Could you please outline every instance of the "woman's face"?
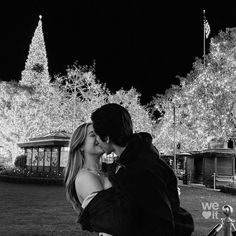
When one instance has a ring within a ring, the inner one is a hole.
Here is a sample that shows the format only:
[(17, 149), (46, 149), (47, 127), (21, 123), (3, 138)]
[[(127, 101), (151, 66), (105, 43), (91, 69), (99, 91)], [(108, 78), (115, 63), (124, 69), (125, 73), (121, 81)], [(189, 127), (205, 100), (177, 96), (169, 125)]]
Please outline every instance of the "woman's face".
[(102, 141), (102, 140), (99, 135), (96, 135), (96, 138), (99, 145), (102, 149), (103, 150), (104, 150), (106, 154), (109, 154), (114, 151), (113, 147), (110, 142), (106, 142)]
[(88, 154), (97, 155), (99, 156), (103, 154), (104, 152), (102, 148), (99, 145), (96, 139), (96, 136), (93, 127), (92, 123), (91, 125), (88, 126), (85, 142), (83, 148), (85, 155)]

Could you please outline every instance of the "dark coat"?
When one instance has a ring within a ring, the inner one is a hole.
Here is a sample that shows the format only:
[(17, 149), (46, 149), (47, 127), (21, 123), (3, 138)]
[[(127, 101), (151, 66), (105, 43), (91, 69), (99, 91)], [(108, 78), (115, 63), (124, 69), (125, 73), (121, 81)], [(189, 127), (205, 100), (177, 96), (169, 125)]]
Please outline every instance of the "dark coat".
[[(190, 214), (180, 207), (180, 203), (177, 188), (177, 179), (172, 169), (163, 161), (159, 157), (158, 151), (152, 144), (151, 134), (145, 133), (134, 134), (118, 161), (110, 169), (110, 179), (113, 185), (113, 189), (101, 191), (85, 209), (84, 216), (87, 211), (90, 217), (87, 217), (87, 223), (89, 220), (91, 229), (98, 232), (106, 232), (116, 236), (135, 235), (158, 235), (162, 236), (187, 235), (191, 235), (191, 233), (184, 233), (187, 228), (182, 224), (189, 225), (189, 231), (193, 231), (193, 222)], [(98, 211), (91, 211), (97, 208), (98, 202), (103, 209), (102, 213)], [(85, 218), (82, 213), (81, 220)], [(114, 201), (108, 201), (109, 197)], [(179, 233), (175, 232), (177, 228)]]
[(109, 189), (101, 191), (97, 194), (85, 208), (81, 213), (78, 219), (78, 223), (80, 223), (83, 230), (108, 233), (114, 236), (130, 236), (135, 235), (136, 230), (136, 210), (126, 197), (123, 193), (114, 188), (109, 188)]

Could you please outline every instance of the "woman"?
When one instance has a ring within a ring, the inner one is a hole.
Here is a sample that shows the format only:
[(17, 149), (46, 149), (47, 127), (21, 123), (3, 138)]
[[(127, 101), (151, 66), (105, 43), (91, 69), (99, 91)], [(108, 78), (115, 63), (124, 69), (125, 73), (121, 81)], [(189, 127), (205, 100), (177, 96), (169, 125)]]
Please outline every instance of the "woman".
[[(65, 170), (65, 175), (64, 179), (66, 188), (66, 195), (68, 200), (72, 205), (75, 210), (79, 215), (83, 209), (84, 209), (91, 199), (95, 196), (97, 192), (110, 188), (112, 186), (105, 174), (101, 172), (101, 156), (105, 153), (98, 144), (96, 140), (96, 136), (94, 132), (93, 127), (91, 123), (84, 123), (77, 128), (72, 135), (69, 146), (69, 156), (67, 166)], [(107, 234), (101, 234), (104, 235), (109, 235)]]

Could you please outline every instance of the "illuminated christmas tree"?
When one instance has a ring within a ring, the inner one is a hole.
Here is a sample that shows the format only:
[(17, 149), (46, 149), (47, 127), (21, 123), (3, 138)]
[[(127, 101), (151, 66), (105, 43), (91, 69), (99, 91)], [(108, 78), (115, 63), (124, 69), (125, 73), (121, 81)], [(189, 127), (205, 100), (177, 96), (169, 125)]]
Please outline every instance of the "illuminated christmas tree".
[(42, 27), (42, 17), (40, 14), (38, 25), (34, 33), (30, 47), (28, 57), (25, 64), (25, 68), (22, 72), (22, 77), (20, 83), (21, 85), (32, 86), (36, 88), (36, 89), (41, 88), (45, 88), (49, 85), (50, 79), (48, 69), (48, 65), (46, 49), (45, 45), (43, 32)]

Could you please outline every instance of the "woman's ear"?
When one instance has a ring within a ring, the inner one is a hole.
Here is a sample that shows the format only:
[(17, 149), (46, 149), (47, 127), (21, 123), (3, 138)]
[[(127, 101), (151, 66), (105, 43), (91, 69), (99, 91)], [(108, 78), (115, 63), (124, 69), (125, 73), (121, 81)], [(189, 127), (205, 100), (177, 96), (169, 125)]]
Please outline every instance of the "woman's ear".
[(110, 139), (108, 135), (105, 139), (107, 141), (104, 141), (108, 144), (110, 141)]

